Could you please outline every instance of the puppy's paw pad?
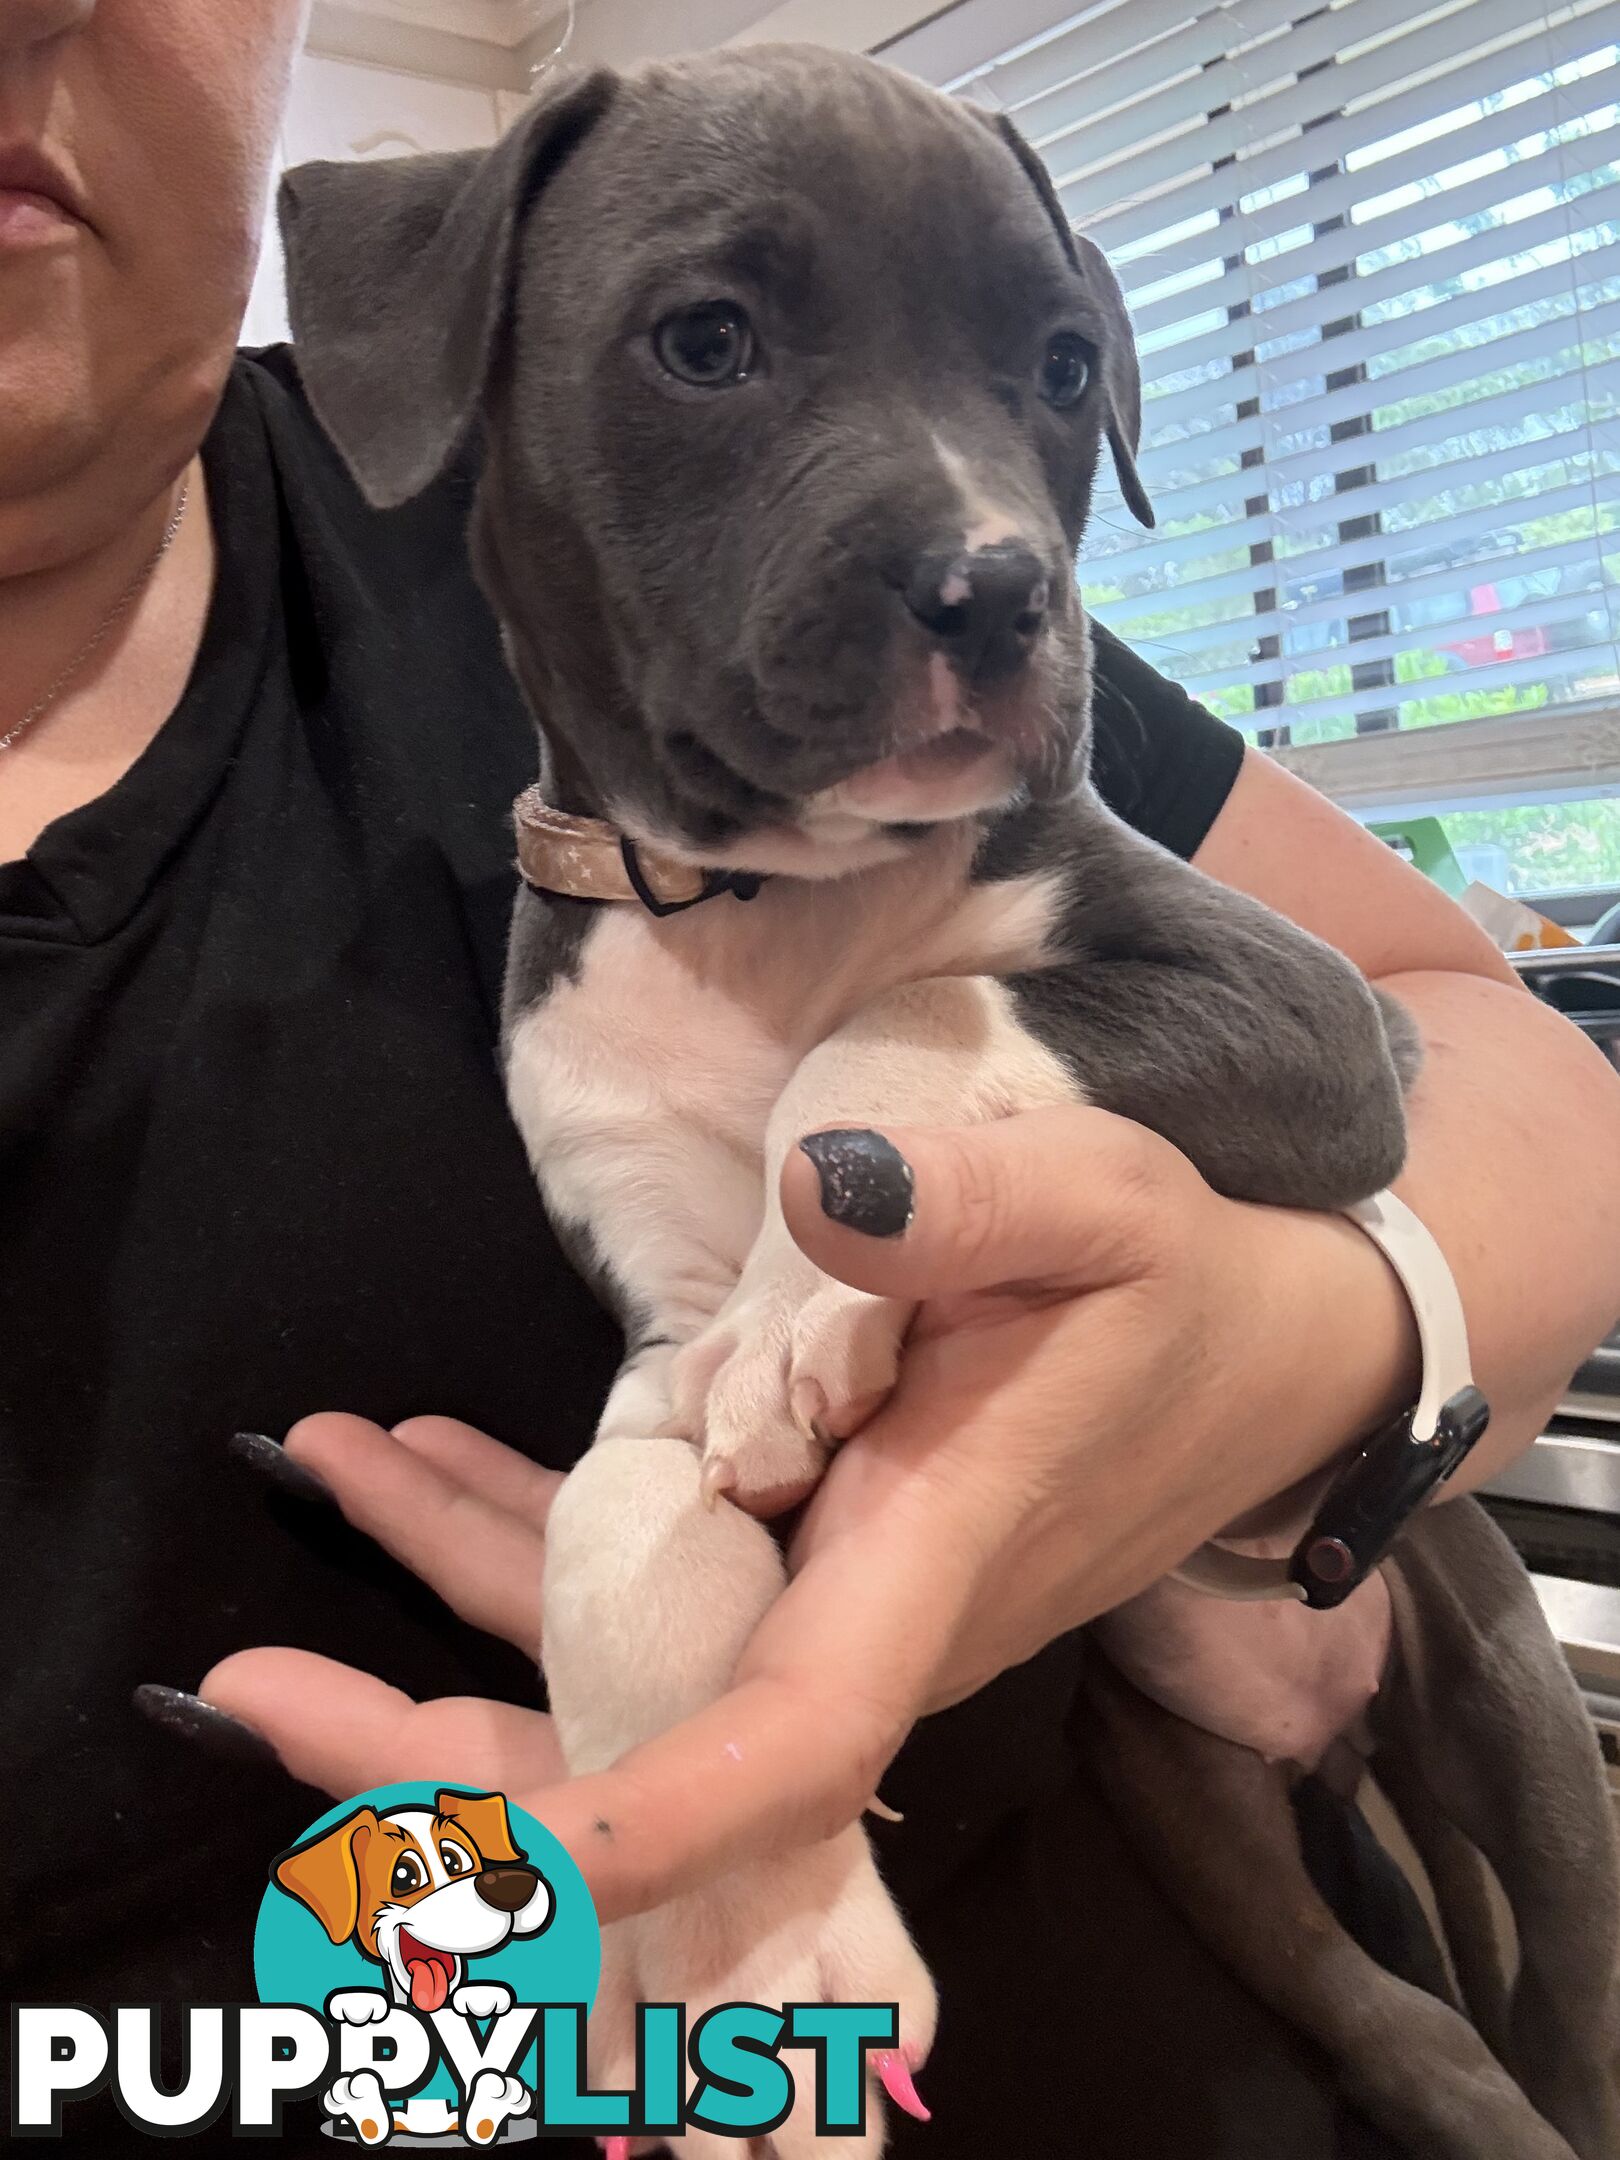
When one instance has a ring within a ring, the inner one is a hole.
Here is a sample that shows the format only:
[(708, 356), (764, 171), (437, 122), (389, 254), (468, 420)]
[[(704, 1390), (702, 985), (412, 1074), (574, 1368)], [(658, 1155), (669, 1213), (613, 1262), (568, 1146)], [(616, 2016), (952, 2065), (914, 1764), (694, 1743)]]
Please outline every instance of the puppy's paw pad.
[(476, 2146), (488, 2145), (494, 2141), (505, 2122), (523, 2113), (530, 2104), (530, 2092), (517, 2078), (486, 2069), (475, 2077), (462, 2113), (462, 2130), (467, 2141)]
[(896, 1384), (902, 1340), (912, 1314), (909, 1306), (829, 1283), (800, 1310), (794, 1323), (789, 1374), (789, 1401), (796, 1423), (818, 1425), (834, 1442), (848, 1438), (875, 1414)]
[(465, 1983), (451, 1996), (451, 2006), (460, 2015), (480, 2020), (499, 2016), (514, 2005), (513, 1991), (502, 1982)]
[(717, 1323), (683, 1353), (676, 1374), (676, 1400), (683, 1431), (703, 1445), (706, 1492), (723, 1492), (767, 1512), (790, 1506), (813, 1489), (834, 1446), (855, 1431), (879, 1408), (894, 1385), (909, 1308), (853, 1290), (815, 1274), (808, 1284), (794, 1277), (767, 1284), (730, 1303)]
[(323, 2107), (329, 2115), (347, 2122), (360, 2142), (368, 2146), (380, 2145), (388, 2140), (393, 2127), (392, 2117), (379, 2078), (374, 2072), (363, 2071), (337, 2079), (323, 2096)]

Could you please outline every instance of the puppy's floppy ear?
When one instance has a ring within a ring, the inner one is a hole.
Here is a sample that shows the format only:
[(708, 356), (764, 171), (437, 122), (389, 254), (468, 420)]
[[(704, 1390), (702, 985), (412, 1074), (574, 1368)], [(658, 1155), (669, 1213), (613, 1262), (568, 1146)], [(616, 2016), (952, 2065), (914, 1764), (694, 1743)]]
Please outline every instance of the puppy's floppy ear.
[(1102, 250), (1088, 237), (1078, 234), (1072, 236), (1079, 254), (1082, 274), (1109, 328), (1103, 369), (1109, 406), (1108, 437), (1124, 502), (1141, 524), (1152, 529), (1156, 517), (1135, 463), (1141, 436), (1141, 375), (1134, 334), (1120, 285)]
[(445, 1790), (436, 1795), (435, 1806), (439, 1815), (455, 1820), (467, 1830), (480, 1857), (489, 1863), (509, 1864), (523, 1860), (524, 1856), (513, 1841), (506, 1799), (501, 1794), (472, 1794)]
[(271, 1869), (273, 1881), (312, 1912), (334, 1944), (352, 1938), (360, 1921), (360, 1867), (368, 1845), (381, 1826), (377, 1815), (369, 1805), (304, 1845), (282, 1854)]
[(1124, 501), (1141, 523), (1151, 528), (1156, 521), (1136, 466), (1141, 420), (1140, 370), (1133, 331), (1120, 286), (1100, 247), (1071, 227), (1046, 166), (1007, 115), (970, 107), (1000, 136), (1017, 159), (1049, 215), (1070, 261), (1081, 275), (1105, 321), (1104, 388), (1108, 404), (1107, 434)]
[(433, 481), (470, 429), (509, 309), (515, 236), (528, 201), (609, 106), (618, 80), (611, 70), (561, 73), (493, 149), (379, 161), (311, 163), (286, 174), (278, 196), (296, 360), (315, 412), (372, 504), (392, 508)]

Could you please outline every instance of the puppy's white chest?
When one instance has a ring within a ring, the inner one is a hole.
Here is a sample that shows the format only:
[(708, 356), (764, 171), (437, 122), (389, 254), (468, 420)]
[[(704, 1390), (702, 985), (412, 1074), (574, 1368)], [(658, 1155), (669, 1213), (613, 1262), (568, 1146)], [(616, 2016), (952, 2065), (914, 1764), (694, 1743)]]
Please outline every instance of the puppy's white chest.
[(542, 1179), (549, 1184), (589, 1135), (653, 1148), (671, 1120), (745, 1152), (756, 1145), (766, 1116), (795, 1060), (796, 1045), (779, 1027), (753, 968), (715, 965), (712, 949), (626, 904), (604, 909), (586, 942), (577, 976), (559, 983), (514, 1029), (511, 1062), (514, 1104)]
[(663, 922), (628, 904), (606, 906), (590, 927), (575, 975), (561, 979), (512, 1028), (508, 1069), (510, 1099), (549, 1208), (560, 1227), (589, 1236), (593, 1258), (629, 1301), (679, 1325), (709, 1317), (729, 1291), (758, 1231), (763, 1211), (762, 1154), (769, 1113), (805, 1054), (880, 993), (906, 981), (1036, 965), (1052, 912), (1044, 879), (972, 888), (959, 845), (825, 886), (775, 880), (751, 903), (725, 896)]

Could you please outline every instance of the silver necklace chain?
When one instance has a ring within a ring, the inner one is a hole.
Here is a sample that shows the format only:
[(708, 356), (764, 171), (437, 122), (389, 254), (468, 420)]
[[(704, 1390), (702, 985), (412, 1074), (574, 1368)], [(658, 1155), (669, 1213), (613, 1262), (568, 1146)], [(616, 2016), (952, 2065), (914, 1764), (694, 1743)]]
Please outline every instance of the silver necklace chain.
[(186, 511), (189, 495), (189, 480), (182, 485), (179, 499), (159, 542), (84, 643), (35, 702), (0, 738), (0, 752), (8, 749), (53, 707), (111, 632), (139, 598), (174, 543)]

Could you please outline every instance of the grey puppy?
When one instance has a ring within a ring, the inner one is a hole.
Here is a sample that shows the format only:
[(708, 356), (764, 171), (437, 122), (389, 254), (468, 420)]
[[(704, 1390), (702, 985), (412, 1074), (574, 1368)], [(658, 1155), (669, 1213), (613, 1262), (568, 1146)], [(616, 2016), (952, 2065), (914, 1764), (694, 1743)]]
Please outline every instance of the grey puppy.
[[(1402, 1164), (1409, 1033), (1337, 953), (1132, 833), (1105, 809), (1087, 777), (1092, 643), (1072, 572), (1104, 443), (1140, 516), (1138, 368), (1119, 288), (1095, 246), (1071, 234), (1043, 168), (1011, 128), (864, 60), (782, 46), (558, 80), (490, 153), (300, 169), (282, 203), (299, 362), (315, 408), (372, 502), (397, 505), (432, 481), (477, 426), (484, 444), (472, 546), (542, 741), (542, 787), (524, 807), (505, 1030), (510, 1095), (553, 1218), (624, 1319), (629, 1351), (593, 1448), (565, 1486), (549, 1526), (543, 1655), (564, 1748), (575, 1771), (601, 1767), (717, 1698), (783, 1575), (770, 1535), (722, 1493), (767, 1512), (798, 1497), (892, 1385), (909, 1311), (821, 1277), (791, 1242), (775, 1195), (785, 1153), (809, 1130), (838, 1127), (818, 1166), (879, 1231), (903, 1221), (864, 1128), (890, 1121), (962, 1123), (1060, 1101), (1100, 1104), (1161, 1132), (1224, 1194), (1333, 1209), (1386, 1185)], [(856, 1828), (612, 1931), (597, 2063), (610, 2076), (633, 2065), (635, 2000), (898, 2000), (907, 2060), (927, 2050), (933, 1996)], [(779, 2153), (879, 2151), (878, 2110), (861, 2139), (820, 2142), (797, 2114), (775, 2134)]]

